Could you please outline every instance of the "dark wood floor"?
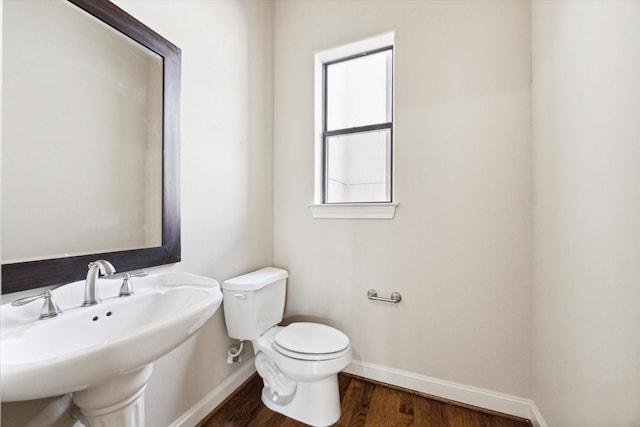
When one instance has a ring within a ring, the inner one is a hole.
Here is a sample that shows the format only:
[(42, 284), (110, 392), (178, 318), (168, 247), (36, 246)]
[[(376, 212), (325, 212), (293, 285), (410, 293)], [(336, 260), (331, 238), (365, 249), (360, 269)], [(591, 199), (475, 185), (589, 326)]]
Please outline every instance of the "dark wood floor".
[[(342, 416), (334, 426), (383, 427), (401, 426), (430, 427), (531, 427), (531, 423), (527, 420), (444, 401), (371, 381), (347, 374), (339, 374)], [(260, 400), (262, 381), (260, 377), (255, 374), (231, 396), (203, 420), (197, 427), (302, 427), (307, 425), (288, 418), (267, 408)]]

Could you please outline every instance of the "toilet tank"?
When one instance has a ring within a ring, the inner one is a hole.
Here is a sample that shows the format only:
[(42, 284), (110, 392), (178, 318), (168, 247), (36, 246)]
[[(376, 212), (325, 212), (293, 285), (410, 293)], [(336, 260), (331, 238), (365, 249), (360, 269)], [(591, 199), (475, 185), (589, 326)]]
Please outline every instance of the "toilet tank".
[(242, 340), (251, 340), (256, 339), (266, 331), (282, 321), (286, 292), (286, 280), (289, 273), (285, 270), (272, 267), (268, 267), (244, 275), (225, 280), (222, 285), (223, 295), (223, 309), (228, 333), (231, 338)]

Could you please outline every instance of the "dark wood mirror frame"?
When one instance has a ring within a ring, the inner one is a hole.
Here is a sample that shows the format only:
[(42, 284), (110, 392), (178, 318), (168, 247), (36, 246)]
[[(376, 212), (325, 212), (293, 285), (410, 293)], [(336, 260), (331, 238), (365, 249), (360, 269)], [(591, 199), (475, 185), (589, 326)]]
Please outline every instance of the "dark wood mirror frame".
[(66, 283), (82, 279), (86, 276), (88, 263), (99, 259), (106, 259), (112, 263), (118, 272), (122, 272), (179, 262), (181, 257), (180, 197), (179, 188), (180, 166), (180, 116), (181, 50), (158, 34), (107, 0), (68, 0), (88, 13), (161, 56), (163, 61), (163, 150), (162, 221), (162, 246), (121, 251), (7, 264), (2, 266), (2, 294)]

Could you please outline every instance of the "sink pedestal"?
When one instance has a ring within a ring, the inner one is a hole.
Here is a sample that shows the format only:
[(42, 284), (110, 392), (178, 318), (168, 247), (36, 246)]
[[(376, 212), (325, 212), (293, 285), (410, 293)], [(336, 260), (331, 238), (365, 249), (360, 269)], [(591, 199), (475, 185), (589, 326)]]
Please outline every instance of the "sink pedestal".
[(89, 427), (108, 427), (112, 426), (133, 427), (141, 427), (145, 425), (144, 392), (148, 380), (152, 372), (153, 364), (149, 364), (139, 369), (107, 380), (99, 385), (77, 392), (73, 393), (73, 401), (79, 407), (87, 422)]

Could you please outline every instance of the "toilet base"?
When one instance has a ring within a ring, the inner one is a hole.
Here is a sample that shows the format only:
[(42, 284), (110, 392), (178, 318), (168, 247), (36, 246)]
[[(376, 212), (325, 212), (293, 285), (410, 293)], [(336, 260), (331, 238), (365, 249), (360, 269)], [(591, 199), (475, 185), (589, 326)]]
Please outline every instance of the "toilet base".
[(285, 405), (280, 405), (272, 401), (267, 387), (263, 388), (262, 397), (262, 401), (269, 409), (301, 422), (308, 424), (315, 427), (323, 427), (333, 425), (341, 416), (338, 380), (337, 374), (335, 374), (320, 380), (311, 382), (298, 382), (296, 392), (291, 402)]

